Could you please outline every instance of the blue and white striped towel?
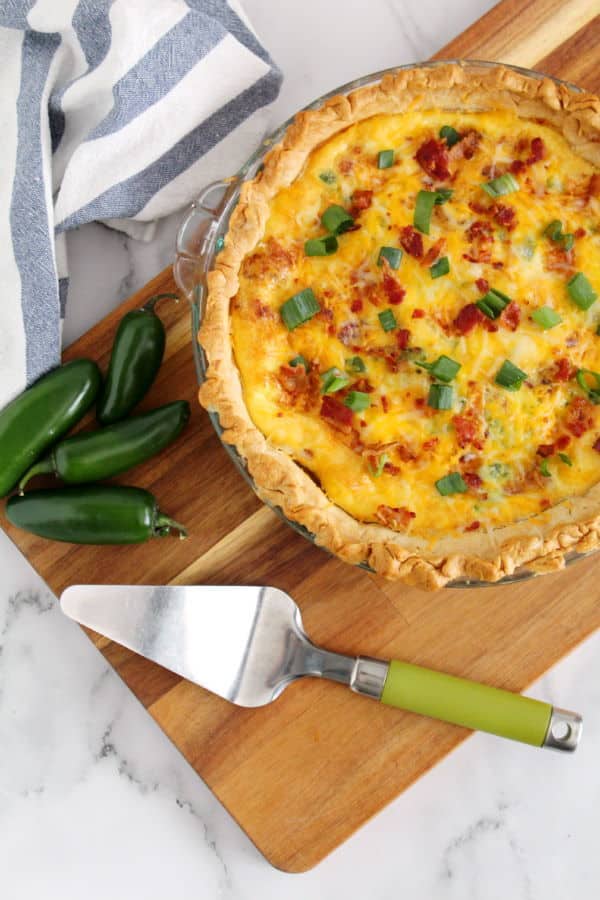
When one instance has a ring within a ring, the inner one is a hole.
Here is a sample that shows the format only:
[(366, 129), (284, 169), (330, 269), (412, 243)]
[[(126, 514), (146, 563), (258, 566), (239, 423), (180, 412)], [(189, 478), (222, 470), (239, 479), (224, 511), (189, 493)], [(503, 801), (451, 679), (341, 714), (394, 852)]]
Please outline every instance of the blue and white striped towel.
[(236, 0), (0, 0), (0, 57), (2, 61), (0, 203), (0, 407), (60, 360), (61, 326), (68, 286), (65, 232), (95, 219), (147, 240), (152, 234), (154, 221), (184, 206), (208, 181), (236, 170), (263, 135), (268, 121), (265, 107), (277, 97), (282, 75), (258, 41)]

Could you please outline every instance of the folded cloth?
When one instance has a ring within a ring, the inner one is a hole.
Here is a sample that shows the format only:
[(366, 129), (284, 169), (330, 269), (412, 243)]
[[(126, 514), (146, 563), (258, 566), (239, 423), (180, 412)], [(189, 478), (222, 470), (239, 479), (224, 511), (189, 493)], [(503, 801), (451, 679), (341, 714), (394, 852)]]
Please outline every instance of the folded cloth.
[(3, 69), (0, 111), (3, 139), (0, 173), (0, 368), (0, 407), (60, 360), (61, 327), (68, 287), (65, 235), (68, 230), (91, 221), (99, 221), (146, 240), (152, 236), (155, 220), (185, 205), (209, 180), (235, 172), (263, 135), (268, 124), (266, 107), (278, 94), (282, 76), (257, 39), (237, 0), (4, 0), (0, 5), (0, 54)]

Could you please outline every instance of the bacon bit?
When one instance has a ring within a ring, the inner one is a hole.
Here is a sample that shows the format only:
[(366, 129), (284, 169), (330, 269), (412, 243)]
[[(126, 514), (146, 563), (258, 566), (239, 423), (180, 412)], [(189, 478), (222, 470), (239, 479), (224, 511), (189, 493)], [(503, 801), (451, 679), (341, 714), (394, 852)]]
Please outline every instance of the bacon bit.
[(373, 190), (355, 190), (351, 198), (351, 205), (349, 213), (354, 219), (363, 211), (369, 208), (372, 202)]
[(341, 343), (348, 347), (350, 347), (360, 343), (361, 333), (361, 323), (357, 320), (345, 322), (337, 332), (337, 336)]
[(512, 207), (501, 204), (496, 204), (493, 218), (497, 223), (508, 231), (514, 230), (517, 226), (516, 210)]
[(576, 370), (567, 358), (563, 357), (556, 360), (554, 372), (553, 371), (554, 380), (564, 382), (569, 381), (574, 375)]
[(495, 269), (502, 269), (504, 266), (504, 262), (500, 261), (492, 261), (491, 266)]
[(406, 329), (398, 329), (396, 332), (396, 340), (399, 350), (406, 350), (409, 344), (410, 340), (411, 334), (410, 330)]
[(348, 174), (352, 171), (353, 165), (353, 159), (342, 159), (339, 164), (339, 169), (342, 174)]
[(583, 227), (579, 227), (574, 233), (574, 238), (579, 239), (585, 236), (586, 235), (586, 231)]
[(433, 138), (424, 142), (418, 149), (415, 157), (422, 169), (436, 181), (445, 181), (451, 176), (448, 168), (449, 156), (446, 142)]
[(462, 135), (461, 140), (454, 145), (448, 152), (449, 159), (452, 161), (457, 161), (461, 159), (469, 160), (473, 157), (479, 146), (481, 139), (481, 134), (474, 129), (470, 129)]
[(353, 390), (355, 390), (366, 393), (372, 393), (375, 389), (368, 379), (367, 377), (362, 377), (352, 384)]
[(423, 397), (418, 397), (417, 399), (416, 397), (414, 402), (416, 407), (419, 409), (423, 408), (425, 404), (425, 398)]
[(480, 523), (477, 519), (465, 527), (464, 531), (466, 532), (470, 532), (478, 530), (480, 527)]
[(462, 308), (454, 320), (453, 325), (459, 333), (465, 335), (471, 331), (475, 326), (483, 321), (484, 315), (474, 303), (471, 303)]
[(288, 365), (281, 365), (276, 377), (286, 396), (287, 401), (292, 405), (300, 404), (302, 409), (307, 410), (316, 404), (319, 396), (320, 385), (318, 371), (312, 367), (308, 373), (303, 366), (292, 367)]
[(485, 204), (475, 200), (469, 202), (468, 207), (477, 215), (487, 215), (494, 211), (494, 204)]
[(400, 467), (396, 466), (389, 462), (386, 462), (383, 467), (383, 471), (387, 474), (394, 476), (394, 475), (398, 475), (401, 471)]
[(384, 413), (387, 413), (389, 410), (389, 400), (387, 396), (385, 395), (381, 395), (381, 403)]
[(421, 265), (426, 266), (430, 266), (434, 264), (444, 251), (446, 244), (446, 240), (442, 237), (429, 249), (421, 261)]
[(477, 287), (483, 295), (489, 291), (489, 282), (484, 278), (478, 278), (475, 283)]
[(491, 261), (491, 245), (494, 240), (493, 228), (490, 222), (480, 219), (474, 221), (465, 232), (467, 239), (470, 243), (469, 253), (463, 254), (464, 258), (471, 262), (480, 263), (486, 263)]
[(515, 160), (510, 164), (510, 169), (511, 173), (516, 174), (520, 174), (525, 170), (526, 166), (525, 162), (521, 160)]
[(536, 454), (544, 458), (550, 457), (554, 454), (555, 450), (555, 443), (549, 444), (542, 444), (537, 447)]
[(345, 433), (349, 434), (352, 429), (352, 422), (353, 414), (352, 410), (337, 399), (329, 395), (325, 395), (322, 400), (320, 416), (328, 422), (332, 427)]
[(471, 242), (481, 239), (489, 240), (493, 240), (493, 229), (490, 223), (483, 220), (475, 220), (469, 227), (466, 232), (467, 239)]
[(384, 269), (383, 276), (383, 288), (391, 305), (399, 305), (402, 301), (406, 293), (405, 289), (399, 285), (397, 281)]
[(412, 226), (408, 225), (400, 229), (400, 242), (403, 248), (407, 253), (415, 258), (420, 259), (422, 258), (424, 250), (423, 245), (423, 238)]
[(540, 501), (540, 508), (544, 510), (549, 508), (551, 506), (551, 502), (549, 498), (541, 498)]
[(257, 318), (263, 318), (276, 319), (276, 312), (272, 308), (267, 305), (263, 303), (257, 298), (254, 302), (254, 310)]
[(479, 450), (483, 449), (483, 442), (479, 434), (479, 424), (472, 410), (462, 415), (456, 415), (452, 417), (452, 423), (455, 429), (458, 444), (462, 448), (472, 446)]
[(420, 308), (415, 308), (417, 309), (414, 309), (411, 317), (414, 319), (420, 319), (424, 318), (426, 314), (424, 310)]
[(529, 156), (526, 161), (526, 165), (531, 165), (541, 160), (545, 157), (545, 145), (541, 137), (534, 137), (531, 142), (531, 151)]
[(405, 507), (395, 508), (383, 504), (378, 506), (376, 513), (376, 518), (383, 524), (393, 530), (400, 531), (404, 531), (409, 527), (411, 520), (415, 518), (416, 514)]
[(575, 437), (579, 437), (592, 427), (594, 419), (592, 414), (593, 410), (593, 405), (587, 400), (581, 397), (575, 397), (568, 407), (565, 419), (565, 426)]
[(553, 246), (546, 252), (544, 262), (544, 268), (548, 271), (558, 271), (566, 276), (572, 274), (575, 270), (574, 254), (573, 249), (567, 250), (559, 246)]
[(433, 437), (424, 442), (422, 446), (422, 451), (426, 452), (432, 450), (436, 448), (439, 442), (439, 437)]
[(355, 313), (362, 311), (363, 307), (363, 303), (361, 299), (357, 298), (352, 301), (350, 307), (351, 311)]
[(558, 450), (563, 450), (569, 445), (571, 438), (567, 435), (562, 435), (556, 440), (555, 445)]
[(597, 440), (593, 443), (592, 447), (594, 450), (600, 453), (600, 437), (596, 439)]
[(502, 313), (500, 319), (501, 323), (507, 327), (511, 331), (516, 331), (520, 323), (521, 315), (521, 311), (519, 306), (515, 301), (511, 301), (505, 308)]
[(477, 491), (482, 487), (483, 483), (482, 479), (477, 473), (471, 472), (463, 472), (462, 475), (463, 479), (470, 489), (474, 489), (472, 490)]
[(264, 248), (253, 253), (244, 260), (242, 271), (247, 278), (261, 278), (268, 275), (271, 280), (278, 278), (294, 265), (296, 258), (296, 252), (292, 250), (286, 250), (271, 236), (267, 241)]

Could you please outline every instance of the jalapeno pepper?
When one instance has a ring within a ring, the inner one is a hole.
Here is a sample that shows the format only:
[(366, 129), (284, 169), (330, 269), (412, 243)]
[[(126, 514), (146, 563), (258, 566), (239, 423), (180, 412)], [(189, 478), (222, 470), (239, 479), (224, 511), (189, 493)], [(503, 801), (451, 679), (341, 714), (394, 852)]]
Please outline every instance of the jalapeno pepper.
[(6, 506), (6, 516), (12, 524), (36, 535), (54, 540), (82, 544), (127, 544), (144, 542), (152, 537), (168, 535), (173, 528), (184, 538), (187, 534), (185, 528), (161, 512), (154, 495), (142, 489), (128, 486), (92, 485), (83, 487), (69, 487), (52, 490), (38, 490), (11, 497)]
[(45, 450), (81, 419), (98, 395), (102, 382), (100, 372), (96, 364), (88, 359), (78, 359), (58, 368), (43, 377), (0, 412), (0, 496), (7, 494), (15, 485), (23, 474)]
[(97, 417), (99, 422), (104, 425), (112, 424), (126, 417), (147, 392), (154, 380), (162, 362), (165, 346), (165, 330), (162, 322), (154, 311), (155, 303), (166, 297), (178, 299), (176, 294), (160, 294), (153, 298), (140, 309), (127, 313), (120, 322), (113, 346), (105, 386), (97, 407)]
[(68, 484), (75, 484), (96, 481), (116, 475), (129, 469), (157, 454), (180, 434), (189, 419), (191, 409), (186, 401), (177, 401), (95, 432), (79, 434), (66, 439), (55, 446), (50, 453), (27, 471), (18, 485), (21, 492), (28, 481), (37, 474), (54, 474)]

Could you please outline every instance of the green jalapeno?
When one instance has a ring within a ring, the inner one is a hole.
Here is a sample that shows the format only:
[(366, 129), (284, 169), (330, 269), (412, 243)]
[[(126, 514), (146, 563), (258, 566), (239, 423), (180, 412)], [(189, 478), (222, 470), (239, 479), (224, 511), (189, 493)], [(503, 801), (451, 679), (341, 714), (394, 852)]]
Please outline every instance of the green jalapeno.
[(140, 309), (127, 313), (120, 322), (113, 346), (105, 386), (97, 406), (97, 417), (99, 422), (104, 425), (112, 424), (126, 417), (148, 391), (158, 372), (163, 358), (165, 346), (165, 330), (162, 322), (154, 311), (155, 303), (164, 298), (178, 299), (177, 294), (160, 294), (153, 298)]
[(39, 474), (54, 474), (68, 484), (75, 484), (96, 481), (116, 475), (129, 469), (157, 454), (180, 434), (190, 417), (190, 407), (188, 401), (176, 401), (146, 413), (93, 432), (79, 434), (68, 438), (56, 445), (49, 454), (26, 472), (19, 484), (20, 492), (32, 477)]
[(127, 544), (144, 542), (152, 537), (168, 535), (173, 528), (184, 538), (187, 534), (185, 528), (161, 512), (153, 495), (147, 491), (136, 487), (104, 485), (91, 485), (80, 487), (69, 487), (52, 490), (36, 490), (23, 495), (13, 495), (6, 504), (6, 516), (12, 524), (36, 535), (54, 540), (82, 544)]
[(78, 359), (68, 363), (50, 372), (4, 408), (0, 413), (0, 496), (6, 495), (16, 484), (25, 471), (56, 441), (81, 419), (98, 395), (102, 382), (100, 371), (95, 363), (86, 359)]

